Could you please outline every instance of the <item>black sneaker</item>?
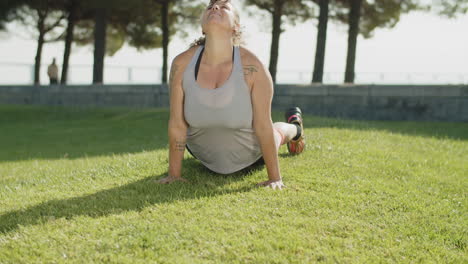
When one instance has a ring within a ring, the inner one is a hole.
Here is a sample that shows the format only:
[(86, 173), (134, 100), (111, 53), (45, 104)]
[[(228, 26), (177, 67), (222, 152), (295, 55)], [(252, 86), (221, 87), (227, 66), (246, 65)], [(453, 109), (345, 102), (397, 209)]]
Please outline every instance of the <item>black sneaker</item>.
[(300, 108), (298, 107), (293, 107), (286, 110), (285, 115), (286, 122), (291, 124), (295, 124), (299, 126), (301, 131), (300, 135), (298, 135), (289, 142), (287, 144), (288, 149), (289, 153), (294, 155), (299, 154), (303, 152), (305, 148), (305, 141), (303, 125), (302, 112)]

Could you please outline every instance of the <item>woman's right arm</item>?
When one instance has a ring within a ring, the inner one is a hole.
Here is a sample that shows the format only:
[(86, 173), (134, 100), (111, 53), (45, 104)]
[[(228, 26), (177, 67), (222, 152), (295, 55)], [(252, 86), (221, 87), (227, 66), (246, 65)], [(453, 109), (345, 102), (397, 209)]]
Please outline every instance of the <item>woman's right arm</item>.
[(164, 178), (159, 181), (161, 183), (169, 183), (178, 180), (187, 181), (181, 176), (182, 164), (186, 143), (187, 124), (184, 117), (183, 105), (184, 99), (184, 94), (182, 86), (182, 77), (183, 73), (181, 59), (179, 56), (174, 59), (172, 63), (169, 81), (170, 109), (170, 115), (168, 127), (169, 143), (169, 164), (168, 177)]

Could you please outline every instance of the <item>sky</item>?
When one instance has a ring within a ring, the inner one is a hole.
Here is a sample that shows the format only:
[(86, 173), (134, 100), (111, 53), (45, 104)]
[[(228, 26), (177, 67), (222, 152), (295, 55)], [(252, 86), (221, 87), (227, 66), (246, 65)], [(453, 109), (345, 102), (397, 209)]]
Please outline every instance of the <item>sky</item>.
[[(441, 83), (468, 84), (468, 15), (461, 16), (456, 19), (445, 19), (429, 13), (414, 12), (402, 16), (399, 23), (393, 29), (377, 29), (371, 39), (358, 38), (356, 66), (356, 83), (406, 83), (429, 84)], [(288, 25), (284, 27), (286, 31), (281, 36), (277, 79), (279, 83), (310, 83), (314, 62), (317, 28), (315, 20), (293, 26)], [(32, 68), (37, 45), (35, 39), (28, 39), (26, 31), (21, 26), (10, 24), (8, 33), (0, 33), (0, 84), (27, 84), (32, 82)], [(112, 57), (106, 57), (105, 83), (159, 83), (162, 54), (162, 49), (157, 49), (140, 52), (131, 47), (125, 46)], [(325, 63), (324, 83), (339, 83), (343, 81), (347, 48), (347, 26), (330, 23), (328, 30)], [(271, 19), (251, 18), (240, 4), (240, 10), (241, 23), (245, 34), (246, 47), (256, 54), (263, 63), (268, 66), (271, 42), (270, 23)], [(93, 51), (91, 46), (85, 47), (74, 46), (70, 61), (71, 66), (70, 83), (75, 84), (90, 83), (92, 78)], [(193, 40), (201, 36), (201, 29), (190, 31), (186, 40), (176, 36), (171, 41), (169, 48), (169, 64), (175, 56), (184, 51)], [(45, 44), (42, 57), (44, 64), (49, 64), (54, 56), (58, 62), (61, 66), (63, 54), (64, 43)], [(47, 83), (46, 67), (41, 68), (41, 83)]]

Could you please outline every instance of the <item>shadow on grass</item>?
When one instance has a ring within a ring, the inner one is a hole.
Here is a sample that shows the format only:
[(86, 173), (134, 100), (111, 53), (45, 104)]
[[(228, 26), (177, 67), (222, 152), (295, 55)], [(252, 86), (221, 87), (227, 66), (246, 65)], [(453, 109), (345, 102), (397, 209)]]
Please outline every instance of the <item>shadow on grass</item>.
[(160, 184), (156, 182), (167, 175), (167, 173), (149, 177), (118, 187), (100, 191), (93, 194), (80, 197), (76, 197), (60, 200), (51, 200), (23, 210), (19, 210), (10, 212), (0, 215), (0, 233), (6, 233), (14, 231), (20, 226), (26, 226), (40, 224), (52, 220), (62, 218), (69, 219), (78, 216), (100, 217), (130, 211), (142, 211), (145, 207), (156, 204), (169, 203), (176, 201), (180, 201), (248, 191), (257, 187), (254, 185), (246, 185), (236, 188), (223, 187), (237, 181), (243, 180), (247, 175), (263, 168), (262, 166), (256, 167), (229, 175), (221, 175), (213, 173), (206, 169), (193, 159), (186, 159), (187, 168), (196, 172), (197, 176), (190, 175), (184, 178), (189, 179), (189, 183), (176, 182), (171, 184)]
[[(292, 158), (296, 156), (297, 155), (293, 155), (289, 153), (280, 153), (279, 152), (278, 157), (283, 158)], [(285, 145), (281, 147), (286, 147), (286, 145)]]

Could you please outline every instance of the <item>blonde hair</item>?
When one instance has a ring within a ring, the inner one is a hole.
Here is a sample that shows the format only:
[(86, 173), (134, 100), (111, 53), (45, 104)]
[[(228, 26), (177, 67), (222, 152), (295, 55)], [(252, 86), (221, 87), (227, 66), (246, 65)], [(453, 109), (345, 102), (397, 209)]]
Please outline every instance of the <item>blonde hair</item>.
[[(233, 4), (234, 10), (233, 9), (234, 15), (234, 23), (239, 25), (239, 27), (234, 33), (232, 37), (233, 42), (234, 46), (238, 46), (245, 45), (245, 42), (243, 38), (243, 33), (242, 29), (240, 25), (240, 18), (239, 13), (236, 7), (235, 8)], [(190, 44), (190, 48), (195, 47), (193, 46), (205, 45), (206, 40), (206, 36), (202, 36), (194, 41)], [(228, 2), (232, 4), (231, 0), (210, 0), (209, 6), (217, 2), (218, 1), (223, 1)], [(203, 17), (203, 12), (202, 15)]]

